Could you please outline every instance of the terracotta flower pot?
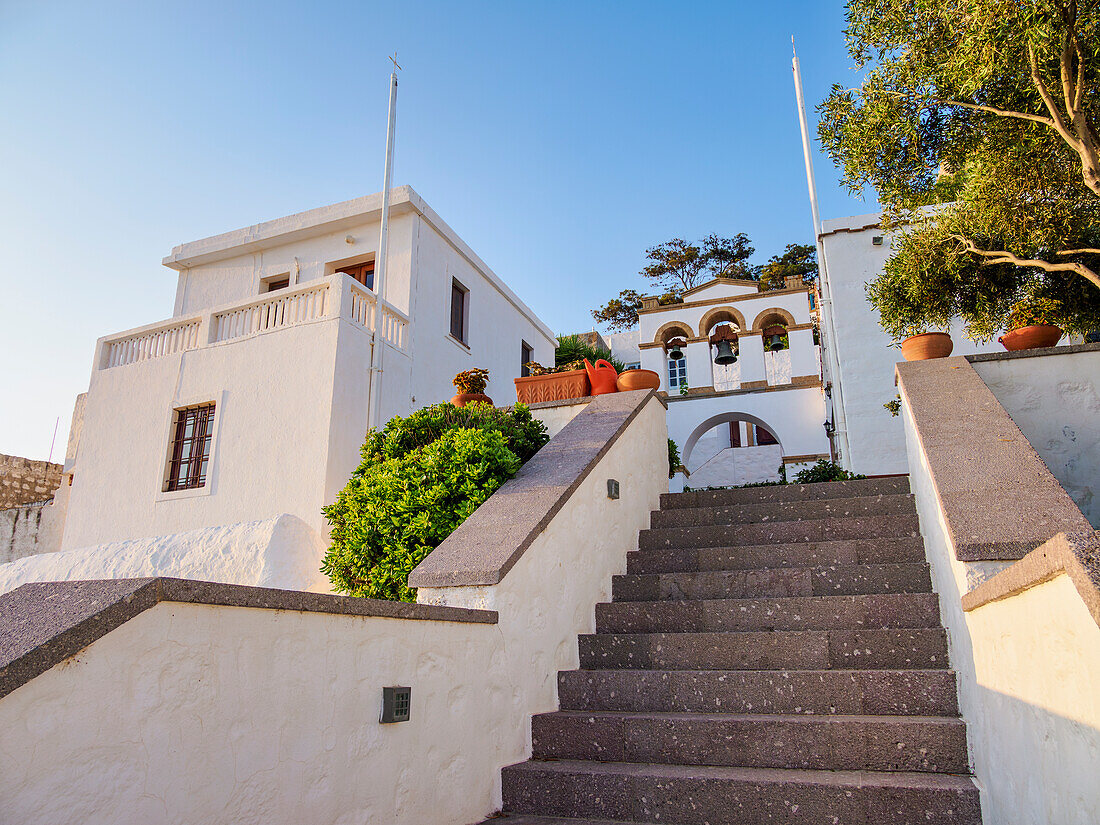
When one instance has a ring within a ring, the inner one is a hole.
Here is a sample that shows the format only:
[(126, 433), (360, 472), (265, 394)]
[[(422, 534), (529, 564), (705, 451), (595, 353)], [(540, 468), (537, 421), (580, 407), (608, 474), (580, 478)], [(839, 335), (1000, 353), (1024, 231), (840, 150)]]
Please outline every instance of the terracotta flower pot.
[(1055, 346), (1063, 335), (1063, 330), (1057, 326), (1049, 325), (1030, 325), (1009, 331), (998, 339), (1007, 351), (1014, 351)]
[(582, 369), (544, 375), (523, 377), (514, 379), (517, 393), (517, 402), (528, 404), (585, 397), (591, 394), (587, 371)]
[(660, 389), (660, 375), (655, 371), (643, 369), (626, 370), (618, 376), (617, 383), (618, 391), (623, 392), (645, 389)]
[(948, 333), (938, 332), (929, 332), (908, 337), (902, 342), (901, 346), (903, 357), (908, 361), (926, 360), (950, 356), (953, 348), (953, 343)]
[(482, 393), (458, 393), (450, 399), (450, 403), (457, 407), (463, 407), (472, 402), (484, 402), (491, 405), (493, 403), (490, 397)]

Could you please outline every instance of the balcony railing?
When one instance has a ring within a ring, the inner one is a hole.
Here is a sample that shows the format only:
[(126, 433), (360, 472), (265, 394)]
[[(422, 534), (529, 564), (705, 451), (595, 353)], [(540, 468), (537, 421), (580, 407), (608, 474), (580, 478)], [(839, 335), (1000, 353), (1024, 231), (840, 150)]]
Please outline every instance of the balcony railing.
[[(100, 338), (97, 369), (109, 369), (194, 349), (236, 341), (300, 325), (337, 318), (343, 318), (373, 334), (378, 328), (382, 340), (398, 351), (407, 354), (409, 318), (394, 306), (382, 301), (348, 276), (341, 274), (258, 297), (249, 301), (216, 308), (200, 315), (172, 319)], [(376, 324), (380, 304), (381, 324)]]

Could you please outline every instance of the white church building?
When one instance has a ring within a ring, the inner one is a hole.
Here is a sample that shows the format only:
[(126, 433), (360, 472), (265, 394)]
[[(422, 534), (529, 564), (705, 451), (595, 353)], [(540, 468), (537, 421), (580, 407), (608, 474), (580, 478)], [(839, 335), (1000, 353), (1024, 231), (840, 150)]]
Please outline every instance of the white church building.
[[(391, 189), (388, 262), (382, 297), (374, 293), (374, 277), (382, 204), (380, 193), (270, 221), (176, 247), (162, 263), (178, 273), (175, 304), (171, 318), (102, 337), (96, 347), (88, 391), (78, 404), (74, 442), (64, 469), (70, 485), (61, 550), (290, 517), (302, 521), (316, 544), (328, 533), (320, 508), (333, 501), (358, 463), (366, 428), (454, 395), (453, 376), (472, 367), (489, 368), (491, 379), (486, 392), (506, 404), (514, 397), (513, 381), (527, 360), (552, 361), (556, 338), (534, 312), (476, 255), (412, 188)], [(382, 347), (381, 372), (372, 371), (372, 347)], [(378, 393), (378, 421), (369, 420), (372, 395)]]

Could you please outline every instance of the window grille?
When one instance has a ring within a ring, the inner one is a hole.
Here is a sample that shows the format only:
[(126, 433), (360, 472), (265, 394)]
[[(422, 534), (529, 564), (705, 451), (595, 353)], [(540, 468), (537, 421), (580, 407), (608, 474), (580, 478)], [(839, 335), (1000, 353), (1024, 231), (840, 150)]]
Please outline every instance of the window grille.
[(165, 488), (166, 492), (204, 487), (207, 475), (215, 411), (215, 404), (177, 409), (173, 438), (170, 448), (169, 470)]

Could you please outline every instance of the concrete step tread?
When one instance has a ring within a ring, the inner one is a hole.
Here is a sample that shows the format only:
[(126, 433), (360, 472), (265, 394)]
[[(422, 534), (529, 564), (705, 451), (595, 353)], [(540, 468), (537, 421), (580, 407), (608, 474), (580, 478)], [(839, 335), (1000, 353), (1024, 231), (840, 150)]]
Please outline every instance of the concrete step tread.
[(739, 524), (712, 524), (683, 527), (659, 527), (640, 530), (638, 540), (640, 549), (723, 547), (865, 539), (916, 538), (919, 534), (919, 522), (916, 513), (901, 515), (874, 515), (854, 517), (834, 517), (796, 521), (754, 522)]
[(506, 767), (505, 771), (524, 771), (563, 774), (598, 774), (608, 776), (646, 776), (663, 779), (733, 780), (755, 784), (812, 785), (861, 788), (871, 787), (977, 791), (969, 774), (943, 774), (909, 771), (842, 771), (734, 766), (683, 765), (657, 763), (628, 763), (575, 760), (529, 760)]
[(702, 548), (662, 548), (633, 550), (628, 553), (628, 574), (653, 574), (680, 572), (703, 572), (768, 568), (775, 569), (792, 569), (840, 564), (889, 563), (920, 563), (926, 560), (923, 540), (918, 536), (896, 538), (793, 542), (758, 545), (721, 546)]
[(503, 813), (484, 821), (478, 825), (647, 825), (647, 823), (640, 823), (630, 820), (613, 820), (548, 816), (525, 814)]
[(893, 562), (870, 564), (840, 564), (787, 568), (761, 568), (734, 570), (632, 574), (613, 575), (612, 584), (612, 602), (660, 600), (704, 600), (795, 597), (916, 594), (933, 592), (927, 562)]
[(824, 518), (855, 518), (879, 515), (915, 515), (914, 495), (905, 493), (792, 502), (770, 502), (664, 508), (651, 512), (651, 527), (700, 526), (712, 524), (738, 524), (816, 520)]
[(661, 508), (704, 506), (713, 503), (723, 504), (783, 502), (830, 499), (881, 494), (901, 494), (910, 492), (908, 476), (809, 484), (792, 484), (710, 491), (694, 491), (682, 493), (667, 493), (661, 495)]
[(776, 713), (772, 714), (665, 711), (612, 711), (596, 710), (590, 711), (562, 709), (534, 715), (541, 718), (564, 717), (581, 719), (598, 718), (610, 718), (626, 720), (637, 719), (646, 720), (729, 723), (734, 722), (770, 724), (778, 722), (809, 726), (820, 725), (867, 724), (889, 725), (893, 724), (910, 725), (915, 724), (956, 728), (965, 727), (965, 721), (960, 717), (915, 715), (827, 714), (798, 714)]

